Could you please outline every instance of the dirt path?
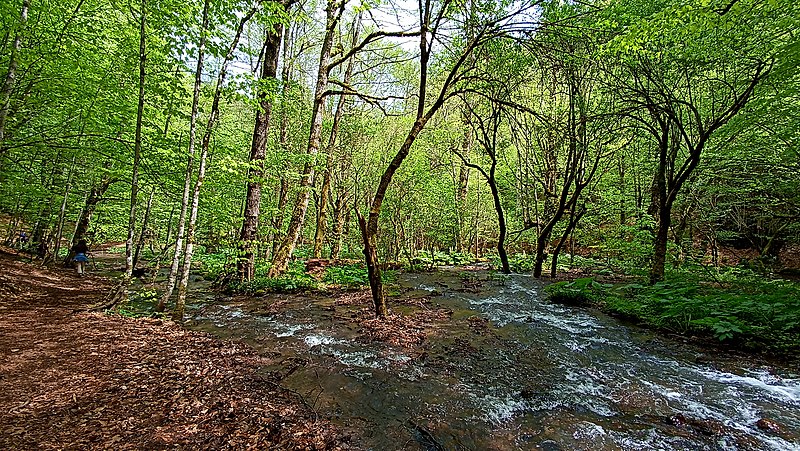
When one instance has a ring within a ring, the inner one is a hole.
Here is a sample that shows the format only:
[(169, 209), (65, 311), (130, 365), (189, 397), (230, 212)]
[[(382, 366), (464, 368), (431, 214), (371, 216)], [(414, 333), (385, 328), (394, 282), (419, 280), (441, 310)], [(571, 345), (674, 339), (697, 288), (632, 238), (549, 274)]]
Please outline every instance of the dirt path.
[(170, 322), (151, 319), (135, 319), (76, 311), (101, 300), (111, 286), (111, 280), (90, 276), (79, 278), (68, 270), (42, 268), (21, 261), (6, 249), (0, 249), (0, 449), (347, 449), (343, 439), (327, 422), (314, 420), (316, 416), (293, 394), (277, 387), (274, 376), (258, 371), (268, 360), (240, 343), (221, 341), (203, 333), (187, 331)]

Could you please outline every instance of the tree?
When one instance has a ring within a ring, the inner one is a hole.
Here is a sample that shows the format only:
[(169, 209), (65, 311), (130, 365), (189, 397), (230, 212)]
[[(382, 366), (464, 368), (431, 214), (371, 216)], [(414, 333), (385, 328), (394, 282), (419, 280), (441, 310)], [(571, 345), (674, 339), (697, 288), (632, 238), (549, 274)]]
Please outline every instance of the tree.
[[(249, 159), (250, 165), (244, 211), (244, 219), (239, 237), (242, 244), (243, 255), (238, 264), (238, 271), (240, 280), (251, 280), (253, 276), (255, 267), (255, 247), (258, 237), (258, 222), (261, 205), (261, 192), (263, 173), (263, 165), (266, 154), (268, 135), (272, 113), (272, 94), (268, 83), (276, 79), (284, 26), (282, 20), (267, 28), (262, 52), (263, 58), (261, 63), (260, 82), (257, 88), (258, 108), (256, 114), (254, 130)], [(278, 4), (285, 12), (291, 5), (293, 0), (284, 0)]]
[[(780, 35), (769, 36), (776, 31), (762, 22), (777, 12), (773, 6), (761, 5), (740, 1), (721, 11), (715, 5), (679, 4), (669, 5), (632, 26), (612, 42), (612, 48), (620, 58), (614, 86), (628, 107), (622, 112), (656, 143), (656, 166), (651, 189), (651, 206), (649, 210), (656, 220), (650, 281), (656, 282), (664, 279), (668, 240), (673, 206), (682, 189), (700, 163), (702, 154), (712, 142), (712, 137), (745, 107), (752, 98), (755, 88), (767, 78), (774, 63), (776, 47), (780, 47)], [(756, 24), (764, 25), (763, 31), (754, 34), (749, 31)]]
[(498, 147), (498, 140), (500, 136), (500, 128), (504, 113), (504, 106), (499, 102), (489, 99), (487, 112), (479, 109), (465, 101), (465, 105), (472, 117), (468, 122), (474, 129), (481, 149), (485, 155), (489, 157), (490, 163), (488, 171), (478, 164), (471, 162), (467, 155), (462, 154), (459, 150), (454, 150), (465, 166), (475, 170), (483, 176), (490, 189), (498, 222), (499, 236), (497, 242), (497, 249), (501, 264), (501, 271), (508, 275), (511, 271), (505, 245), (508, 230), (497, 181)]
[(450, 2), (446, 1), (437, 6), (430, 0), (419, 0), (419, 71), (420, 75), (417, 94), (417, 104), (415, 120), (399, 149), (382, 174), (369, 208), (369, 212), (366, 218), (359, 212), (358, 219), (364, 245), (364, 251), (375, 312), (378, 318), (386, 317), (388, 311), (383, 291), (380, 268), (378, 263), (377, 246), (378, 223), (383, 202), (392, 179), (409, 153), (414, 142), (431, 119), (449, 98), (457, 94), (459, 85), (473, 68), (468, 65), (470, 54), (488, 41), (498, 38), (521, 24), (512, 22), (515, 17), (530, 8), (533, 4), (524, 4), (521, 8), (510, 13), (491, 11), (486, 12), (486, 18), (471, 29), (471, 38), (458, 47), (451, 59), (449, 67), (444, 72), (438, 94), (433, 97), (431, 106), (425, 106), (428, 100), (429, 64), (434, 45), (437, 41), (445, 39), (441, 34), (449, 12)]

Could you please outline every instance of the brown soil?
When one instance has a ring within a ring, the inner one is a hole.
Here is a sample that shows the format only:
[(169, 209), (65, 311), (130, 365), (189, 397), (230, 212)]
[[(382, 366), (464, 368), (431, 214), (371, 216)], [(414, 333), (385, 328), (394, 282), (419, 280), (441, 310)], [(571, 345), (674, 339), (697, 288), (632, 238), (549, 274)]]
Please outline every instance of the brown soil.
[(347, 449), (346, 440), (329, 423), (317, 419), (315, 413), (295, 394), (281, 388), (276, 375), (259, 370), (271, 361), (241, 343), (222, 341), (207, 334), (185, 330), (171, 322), (152, 319), (135, 319), (85, 311), (86, 307), (101, 300), (112, 286), (111, 280), (93, 276), (80, 277), (65, 269), (47, 269), (21, 261), (5, 247), (0, 250), (0, 449)]

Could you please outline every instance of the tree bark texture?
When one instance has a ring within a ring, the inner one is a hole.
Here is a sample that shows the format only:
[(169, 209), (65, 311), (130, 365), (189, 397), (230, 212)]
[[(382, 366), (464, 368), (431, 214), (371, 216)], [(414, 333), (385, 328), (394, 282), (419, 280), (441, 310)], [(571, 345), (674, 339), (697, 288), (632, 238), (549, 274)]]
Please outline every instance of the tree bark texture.
[(166, 286), (155, 311), (163, 312), (176, 286), (181, 259), (185, 246), (186, 217), (189, 206), (193, 175), (196, 137), (197, 120), (206, 43), (206, 31), (208, 27), (209, 20), (208, 16), (209, 0), (204, 0), (200, 39), (198, 45), (198, 58), (196, 66), (193, 89), (193, 93), (190, 117), (189, 139), (183, 189), (181, 200), (181, 207), (178, 220), (175, 247)]
[[(327, 218), (328, 202), (331, 188), (333, 164), (337, 137), (340, 125), (347, 102), (348, 96), (342, 94), (339, 98), (334, 116), (329, 139), (326, 149), (327, 155), (326, 164), (320, 194), (318, 215), (317, 218), (313, 252), (314, 258), (321, 258), (322, 254), (322, 248), (325, 237), (327, 226)], [(345, 72), (343, 83), (346, 86), (350, 86), (354, 66), (353, 57), (351, 57), (348, 62)], [(360, 15), (355, 18), (353, 25), (351, 47), (356, 47), (358, 38), (360, 25)]]
[[(262, 192), (263, 167), (266, 154), (268, 135), (273, 105), (269, 93), (261, 90), (258, 92), (259, 106), (256, 116), (249, 160), (251, 165), (249, 170), (243, 222), (239, 237), (241, 242), (242, 255), (238, 263), (238, 275), (240, 280), (252, 280), (255, 269), (255, 258), (258, 239), (258, 223), (260, 211)], [(259, 78), (263, 80), (276, 79), (283, 31), (283, 24), (277, 23), (267, 33), (265, 37), (262, 66)]]
[(212, 134), (219, 116), (219, 106), (222, 87), (225, 82), (229, 65), (233, 57), (246, 23), (255, 13), (256, 9), (251, 9), (245, 16), (241, 18), (236, 33), (223, 61), (217, 79), (210, 111), (202, 141), (199, 163), (198, 174), (195, 182), (192, 199), (183, 264), (176, 303), (173, 313), (173, 319), (180, 322), (183, 318), (193, 255), (196, 238), (196, 228), (199, 205), (200, 193), (205, 178), (207, 158), (209, 151)]
[(125, 284), (129, 283), (132, 276), (133, 266), (133, 241), (135, 233), (136, 219), (136, 211), (138, 192), (138, 175), (141, 158), (142, 142), (142, 127), (144, 108), (144, 100), (146, 53), (146, 0), (142, 0), (140, 5), (141, 9), (140, 13), (139, 66), (139, 83), (138, 102), (134, 144), (134, 155), (131, 179), (131, 192), (129, 216), (128, 231), (126, 242), (126, 262), (124, 278)]
[(18, 25), (16, 29), (9, 59), (9, 65), (3, 85), (2, 90), (2, 98), (0, 98), (0, 156), (3, 152), (4, 146), (6, 121), (9, 115), (12, 95), (15, 86), (19, 52), (21, 45), (22, 34), (26, 26), (30, 4), (30, 0), (23, 0), (20, 12), (20, 17)]
[(285, 272), (302, 230), (311, 194), (314, 171), (313, 160), (319, 152), (321, 141), (322, 127), (324, 112), (325, 91), (328, 83), (331, 52), (336, 30), (344, 8), (344, 2), (329, 1), (326, 10), (326, 31), (321, 50), (314, 97), (311, 126), (308, 143), (307, 152), (309, 160), (305, 165), (299, 186), (299, 191), (296, 198), (292, 215), (285, 236), (273, 255), (272, 265), (269, 271), (269, 277), (277, 277)]

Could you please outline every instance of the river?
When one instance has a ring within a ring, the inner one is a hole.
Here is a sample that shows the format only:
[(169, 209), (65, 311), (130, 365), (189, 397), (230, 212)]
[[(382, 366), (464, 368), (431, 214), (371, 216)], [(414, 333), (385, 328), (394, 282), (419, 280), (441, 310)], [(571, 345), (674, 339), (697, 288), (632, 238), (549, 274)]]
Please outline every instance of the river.
[[(367, 313), (366, 307), (341, 302), (341, 294), (276, 295), (254, 298), (221, 298), (214, 300), (206, 292), (190, 312), (192, 328), (247, 342), (274, 359), (275, 365), (264, 369), (284, 374), (283, 386), (299, 393), (317, 412), (351, 433), (356, 446), (377, 450), (658, 450), (800, 450), (800, 376), (796, 367), (778, 366), (677, 341), (593, 311), (547, 303), (539, 281), (525, 275), (513, 275), (505, 281), (493, 282), (486, 273), (467, 273), (451, 270), (427, 274), (401, 274), (390, 306), (397, 313), (431, 316), (425, 342), (409, 348), (364, 339), (357, 321)], [(765, 429), (774, 424), (778, 432)]]

